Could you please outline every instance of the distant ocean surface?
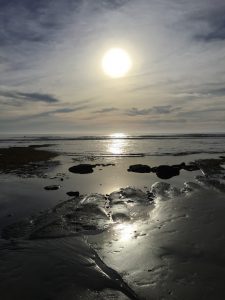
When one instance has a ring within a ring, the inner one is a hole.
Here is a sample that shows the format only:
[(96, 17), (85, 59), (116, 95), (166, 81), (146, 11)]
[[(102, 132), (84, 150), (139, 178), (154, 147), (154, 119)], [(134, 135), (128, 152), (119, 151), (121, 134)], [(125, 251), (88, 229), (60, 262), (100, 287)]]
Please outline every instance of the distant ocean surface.
[(118, 137), (112, 135), (106, 136), (83, 136), (61, 135), (28, 135), (24, 136), (14, 135), (9, 136), (5, 135), (0, 135), (0, 147), (17, 146), (25, 146), (38, 144), (49, 144), (51, 148), (65, 155), (80, 156), (111, 157), (136, 157), (159, 156), (183, 156), (195, 154), (219, 154), (225, 152), (225, 134), (218, 133), (218, 134), (177, 134), (145, 135), (137, 135), (139, 136), (126, 135)]

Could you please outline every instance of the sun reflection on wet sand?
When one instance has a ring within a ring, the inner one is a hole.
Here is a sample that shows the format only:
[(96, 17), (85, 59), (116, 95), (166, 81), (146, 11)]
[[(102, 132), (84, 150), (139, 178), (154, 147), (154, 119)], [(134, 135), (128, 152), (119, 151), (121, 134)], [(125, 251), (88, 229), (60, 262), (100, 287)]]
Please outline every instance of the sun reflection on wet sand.
[(128, 241), (134, 237), (135, 235), (136, 230), (136, 226), (134, 224), (122, 223), (121, 224), (117, 224), (114, 226), (114, 230), (117, 232), (119, 240), (122, 241)]

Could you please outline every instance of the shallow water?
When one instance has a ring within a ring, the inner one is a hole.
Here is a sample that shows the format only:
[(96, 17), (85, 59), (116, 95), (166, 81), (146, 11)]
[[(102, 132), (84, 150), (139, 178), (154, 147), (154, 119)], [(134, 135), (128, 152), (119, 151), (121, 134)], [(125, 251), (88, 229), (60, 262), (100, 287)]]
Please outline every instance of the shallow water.
[[(41, 177), (27, 175), (22, 178), (12, 174), (1, 174), (0, 215), (0, 225), (3, 230), (3, 237), (11, 241), (0, 240), (0, 285), (1, 299), (85, 299), (158, 299), (222, 299), (225, 292), (223, 281), (225, 273), (225, 258), (223, 249), (225, 245), (224, 223), (225, 205), (224, 170), (219, 168), (209, 169), (209, 163), (202, 165), (202, 171), (189, 172), (184, 170), (177, 176), (163, 182), (154, 173), (142, 174), (126, 172), (130, 164), (146, 164), (152, 167), (164, 164), (177, 164), (207, 158), (219, 158), (225, 147), (223, 137), (199, 138), (188, 137), (184, 139), (165, 139), (85, 140), (50, 140), (51, 148), (62, 153), (55, 159), (60, 161), (60, 165), (50, 169)], [(69, 173), (68, 168), (81, 162), (86, 163), (114, 163), (116, 166), (96, 167), (93, 173), (84, 175)], [(4, 141), (4, 145), (14, 144), (41, 144), (39, 140)], [(44, 186), (58, 184), (62, 187), (55, 191), (45, 191)], [(65, 195), (69, 191), (79, 191), (82, 195), (76, 199)], [(190, 155), (190, 143), (194, 154)], [(167, 148), (169, 154), (165, 155), (165, 144)], [(136, 188), (124, 188), (131, 185)], [(221, 154), (211, 153), (215, 150)], [(162, 183), (153, 184), (157, 181)]]

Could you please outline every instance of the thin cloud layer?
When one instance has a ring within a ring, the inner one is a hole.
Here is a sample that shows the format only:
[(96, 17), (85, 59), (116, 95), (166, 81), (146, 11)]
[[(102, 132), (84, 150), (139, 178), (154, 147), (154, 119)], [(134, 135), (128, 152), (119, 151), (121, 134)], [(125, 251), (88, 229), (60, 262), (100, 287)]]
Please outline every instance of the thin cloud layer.
[[(53, 1), (47, 0), (34, 1), (26, 0), (0, 0), (0, 99), (1, 129), (6, 132), (23, 132), (29, 127), (30, 132), (38, 130), (64, 132), (78, 130), (86, 134), (90, 131), (101, 132), (105, 128), (112, 131), (121, 129), (131, 133), (138, 128), (140, 132), (155, 132), (224, 131), (225, 125), (224, 113), (225, 105), (225, 52), (225, 4), (224, 0), (205, 1), (201, 0), (180, 1), (176, 0), (103, 0), (99, 1), (85, 0), (57, 0)], [(127, 50), (133, 61), (133, 66), (127, 77), (115, 80), (106, 77), (101, 69), (101, 60), (105, 52), (112, 47), (121, 47)]]
[(180, 107), (173, 107), (170, 105), (165, 105), (163, 106), (156, 106), (151, 108), (145, 109), (139, 109), (134, 107), (126, 112), (128, 116), (141, 116), (153, 114), (169, 114), (175, 111), (177, 111), (181, 109)]
[(118, 109), (113, 107), (108, 107), (110, 108), (102, 108), (104, 109), (94, 111), (94, 113), (101, 114), (103, 114), (113, 112), (118, 111)]
[(0, 99), (3, 98), (8, 98), (12, 100), (12, 103), (19, 100), (20, 103), (22, 104), (26, 102), (38, 102), (51, 103), (55, 103), (59, 102), (59, 99), (58, 99), (53, 96), (48, 94), (36, 93), (29, 93), (19, 92), (11, 91), (13, 92), (7, 91), (0, 91)]
[(210, 42), (223, 41), (225, 40), (225, 6), (224, 2), (220, 1), (218, 6), (215, 5), (212, 9), (204, 11), (201, 11), (197, 13), (193, 16), (191, 18), (191, 22), (195, 22), (199, 24), (199, 32), (196, 33), (195, 38), (198, 40), (206, 42)]

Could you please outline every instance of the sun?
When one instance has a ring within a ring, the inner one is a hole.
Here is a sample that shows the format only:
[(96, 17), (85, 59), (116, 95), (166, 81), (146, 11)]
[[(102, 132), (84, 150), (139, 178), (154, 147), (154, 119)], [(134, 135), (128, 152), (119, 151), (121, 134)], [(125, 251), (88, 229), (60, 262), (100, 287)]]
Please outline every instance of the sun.
[(112, 78), (117, 78), (124, 77), (132, 67), (132, 61), (129, 55), (126, 51), (121, 48), (110, 48), (104, 55), (102, 59), (102, 70), (103, 68), (104, 73)]

